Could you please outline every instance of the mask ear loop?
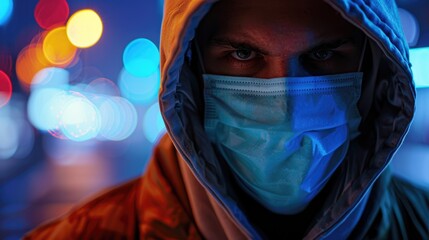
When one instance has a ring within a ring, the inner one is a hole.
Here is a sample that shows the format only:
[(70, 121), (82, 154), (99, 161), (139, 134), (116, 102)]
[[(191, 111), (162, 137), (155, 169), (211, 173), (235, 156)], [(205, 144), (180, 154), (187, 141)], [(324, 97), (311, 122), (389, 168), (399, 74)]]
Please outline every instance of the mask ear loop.
[(196, 38), (193, 42), (196, 54), (197, 62), (199, 66), (199, 68), (201, 72), (201, 74), (206, 74), (206, 73), (203, 61), (202, 62), (203, 57), (202, 59), (202, 54), (199, 47), (197, 40)]
[(368, 38), (365, 34), (364, 44), (363, 42), (363, 47), (360, 59), (358, 68), (358, 72), (361, 72), (362, 67), (365, 53), (368, 39)]

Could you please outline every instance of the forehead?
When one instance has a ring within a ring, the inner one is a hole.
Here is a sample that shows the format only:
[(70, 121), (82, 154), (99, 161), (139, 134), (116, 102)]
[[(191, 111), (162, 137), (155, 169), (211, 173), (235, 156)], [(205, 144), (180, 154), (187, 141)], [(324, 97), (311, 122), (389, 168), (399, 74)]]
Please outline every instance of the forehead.
[(279, 42), (287, 42), (289, 46), (295, 48), (300, 46), (293, 46), (295, 43), (299, 45), (307, 45), (313, 41), (320, 38), (339, 37), (351, 34), (357, 29), (341, 17), (340, 14), (327, 4), (320, 0), (225, 0), (216, 3), (200, 25), (200, 30), (206, 38), (217, 36), (234, 36), (255, 39), (260, 43), (271, 44)]

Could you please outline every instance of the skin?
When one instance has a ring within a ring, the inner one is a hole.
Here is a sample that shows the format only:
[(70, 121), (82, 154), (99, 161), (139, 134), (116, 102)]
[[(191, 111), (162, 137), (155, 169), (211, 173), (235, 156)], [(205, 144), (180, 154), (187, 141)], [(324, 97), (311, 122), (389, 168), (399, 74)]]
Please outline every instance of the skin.
[(303, 0), (297, 1), (273, 0), (268, 1), (254, 0), (230, 0), (218, 2), (204, 18), (198, 30), (198, 46), (201, 51), (206, 73), (235, 76), (255, 77), (268, 79), (277, 77), (294, 76), (325, 75), (358, 71), (359, 62), (362, 52), (363, 34), (355, 27), (345, 20), (334, 10), (328, 5), (322, 1)]

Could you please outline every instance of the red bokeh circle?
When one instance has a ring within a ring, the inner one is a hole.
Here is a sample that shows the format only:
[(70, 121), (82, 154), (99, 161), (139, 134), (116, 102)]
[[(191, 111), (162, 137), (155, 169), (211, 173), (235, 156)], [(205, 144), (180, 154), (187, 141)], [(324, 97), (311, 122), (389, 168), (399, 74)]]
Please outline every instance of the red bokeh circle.
[(60, 26), (65, 25), (68, 19), (69, 15), (69, 6), (66, 0), (40, 0), (36, 6), (34, 13), (35, 21), (44, 29), (51, 29)]
[(0, 70), (0, 108), (6, 105), (9, 101), (12, 95), (12, 84), (10, 78), (4, 71)]

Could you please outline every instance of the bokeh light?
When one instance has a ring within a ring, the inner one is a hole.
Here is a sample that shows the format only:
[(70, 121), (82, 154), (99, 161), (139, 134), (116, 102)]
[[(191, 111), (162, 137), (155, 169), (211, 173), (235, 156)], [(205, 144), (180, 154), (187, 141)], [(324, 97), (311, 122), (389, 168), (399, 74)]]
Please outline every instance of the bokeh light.
[(97, 99), (93, 99), (98, 108), (100, 112), (102, 121), (100, 133), (101, 139), (104, 139), (114, 141), (121, 141), (129, 137), (135, 130), (137, 126), (138, 119), (137, 112), (135, 108), (129, 101), (124, 98), (120, 97), (116, 97), (104, 96), (100, 95)]
[(1, 108), (7, 104), (9, 102), (12, 95), (12, 84), (10, 78), (4, 71), (0, 70), (0, 108)]
[(160, 112), (159, 104), (155, 103), (147, 109), (143, 119), (143, 131), (146, 138), (149, 142), (154, 143), (162, 134), (166, 132), (165, 127), (165, 125)]
[(71, 98), (64, 107), (63, 112), (61, 116), (60, 123), (60, 128), (62, 132), (68, 139), (79, 142), (88, 140), (96, 137), (100, 130), (100, 124), (101, 122), (100, 115), (96, 107), (87, 99), (82, 95), (74, 93)]
[(67, 35), (71, 43), (77, 47), (82, 48), (87, 48), (92, 46), (98, 42), (101, 37), (103, 30), (103, 24), (101, 19), (98, 14), (94, 11), (90, 9), (85, 9), (77, 12), (72, 15), (68, 21), (66, 26), (67, 30)]
[(1, 116), (0, 117), (0, 137), (3, 141), (0, 141), (0, 159), (8, 159), (12, 157), (16, 152), (18, 148), (19, 144), (19, 131), (16, 125), (15, 121), (16, 120), (9, 117)]
[(31, 90), (31, 91), (35, 91), (36, 89), (45, 88), (53, 88), (67, 90), (69, 86), (68, 84), (69, 80), (69, 72), (66, 70), (62, 68), (53, 67), (49, 67), (43, 69), (38, 72), (37, 72), (32, 81)]
[(16, 72), (18, 79), (23, 87), (25, 88), (29, 87), (34, 76), (38, 71), (48, 66), (48, 62), (44, 63), (39, 62), (36, 56), (36, 46), (38, 45), (30, 45), (22, 49), (17, 58), (16, 65)]
[(56, 26), (65, 25), (69, 15), (69, 6), (66, 0), (40, 0), (37, 4), (34, 12), (34, 16), (36, 21), (42, 29), (49, 29)]
[(86, 95), (85, 90), (86, 89), (88, 88), (88, 85), (84, 83), (78, 83), (76, 84), (70, 85), (69, 88), (70, 91), (81, 94)]
[(13, 9), (13, 1), (11, 0), (1, 0), (0, 3), (0, 26), (3, 25), (5, 25), (8, 21), (12, 13)]
[(71, 68), (68, 68), (71, 74), (70, 75), (70, 83), (75, 84), (85, 82), (83, 83), (87, 83), (99, 78), (104, 75), (97, 67), (92, 66), (88, 66), (80, 61), (77, 63), (77, 67), (75, 66)]
[(120, 96), (120, 91), (116, 85), (112, 80), (105, 78), (97, 78), (89, 83), (85, 89), (84, 91), (88, 93), (99, 94), (103, 95), (116, 96)]
[[(21, 159), (27, 157), (33, 148), (34, 142), (34, 131), (26, 120), (25, 113), (24, 98), (18, 94), (15, 94), (8, 105), (0, 110), (0, 160), (15, 159)], [(18, 164), (18, 162), (14, 161), (7, 164)], [(5, 166), (0, 163), (0, 173), (1, 171), (1, 166)]]
[(28, 101), (28, 106), (27, 110), (29, 119), (33, 126), (40, 130), (45, 131), (52, 131), (54, 132), (60, 128), (60, 121), (64, 111), (64, 107), (72, 98), (68, 92), (64, 90), (60, 89), (52, 88), (42, 88), (32, 92)]
[(398, 11), (404, 33), (407, 41), (410, 47), (412, 47), (416, 45), (418, 41), (420, 34), (420, 30), (419, 23), (412, 13), (402, 8), (398, 8)]
[(17, 58), (16, 63), (16, 72), (19, 82), (24, 89), (25, 90), (29, 90), (33, 78), (37, 72), (43, 69), (52, 65), (46, 58), (43, 53), (43, 41), (45, 34), (43, 33), (34, 37), (32, 41), (29, 45), (22, 49)]
[(143, 38), (139, 38), (134, 40), (127, 45), (124, 51), (123, 56), (123, 63), (126, 70), (131, 74), (138, 77), (145, 77), (149, 76), (153, 74), (157, 71), (159, 64), (160, 58), (158, 49), (155, 44), (151, 41), (147, 39)]
[(410, 61), (412, 65), (412, 68), (414, 80), (416, 87), (421, 88), (425, 87), (429, 87), (429, 78), (428, 80), (429, 72), (429, 47), (424, 47), (426, 48), (418, 48), (410, 49)]
[(51, 63), (57, 66), (65, 67), (69, 65), (73, 60), (76, 54), (77, 49), (68, 39), (66, 31), (66, 27), (59, 27), (49, 31), (45, 37), (43, 43), (43, 52), (47, 60)]
[(111, 80), (104, 78), (99, 78), (92, 81), (88, 84), (81, 83), (72, 85), (68, 84), (69, 76), (68, 70), (59, 68), (52, 67), (44, 69), (37, 73), (34, 79), (28, 104), (28, 116), (32, 124), (39, 130), (48, 132), (51, 135), (60, 139), (67, 139), (79, 142), (97, 138), (101, 140), (121, 141), (129, 137), (136, 129), (138, 118), (136, 109), (128, 100), (119, 96), (119, 91), (116, 86)]
[(156, 71), (151, 75), (147, 77), (137, 77), (131, 74), (127, 70), (123, 69), (120, 74), (118, 84), (122, 94), (125, 97), (135, 104), (148, 104), (152, 102), (156, 99), (160, 85), (160, 77), (159, 70)]

